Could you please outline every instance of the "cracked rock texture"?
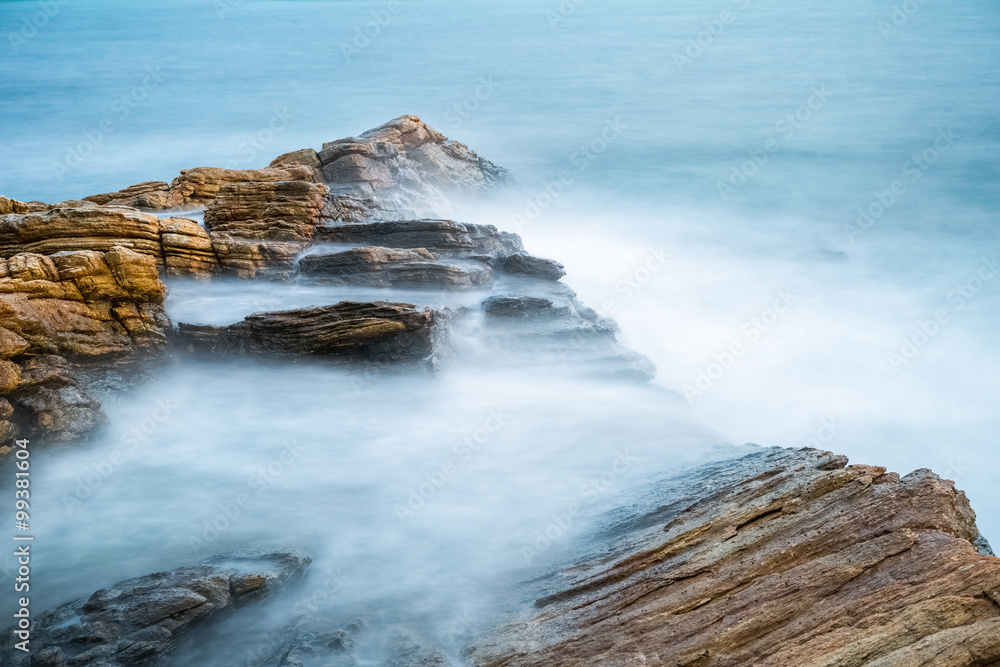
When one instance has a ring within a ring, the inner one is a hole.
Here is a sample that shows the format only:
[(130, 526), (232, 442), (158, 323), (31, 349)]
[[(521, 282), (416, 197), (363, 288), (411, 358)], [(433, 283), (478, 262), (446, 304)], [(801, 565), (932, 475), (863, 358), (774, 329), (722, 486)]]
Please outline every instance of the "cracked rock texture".
[(308, 567), (310, 560), (296, 551), (272, 552), (247, 549), (235, 553), (215, 557), (198, 564), (127, 580), (97, 591), (90, 598), (67, 603), (37, 616), (32, 631), (30, 656), (14, 649), (12, 644), (18, 640), (10, 628), (6, 633), (3, 654), (12, 667), (122, 667), (129, 665), (160, 666), (175, 647), (177, 638), (195, 627), (251, 602), (270, 596)]
[(975, 516), (965, 495), (927, 469), (902, 477), (877, 466), (847, 465), (847, 458), (815, 450), (772, 450), (716, 466), (704, 475), (699, 495), (626, 517), (621, 513), (600, 539), (600, 551), (558, 574), (533, 611), (520, 614), (488, 639), (469, 649), (465, 658), (475, 667), (663, 665), (673, 667), (912, 667), (985, 667), (1000, 664), (1000, 559), (977, 550)]

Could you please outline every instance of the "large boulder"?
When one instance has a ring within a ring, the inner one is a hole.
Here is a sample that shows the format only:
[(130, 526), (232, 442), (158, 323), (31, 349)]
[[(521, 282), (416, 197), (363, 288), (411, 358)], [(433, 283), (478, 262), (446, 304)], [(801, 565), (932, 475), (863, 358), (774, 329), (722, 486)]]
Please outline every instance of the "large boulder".
[(508, 171), (482, 158), (463, 144), (450, 140), (415, 116), (406, 115), (359, 135), (326, 143), (319, 152), (306, 149), (283, 155), (272, 162), (272, 167), (287, 167), (293, 163), (319, 174), (331, 190), (325, 215), (334, 220), (352, 222), (390, 220), (448, 215), (451, 211), (447, 194), (454, 192), (476, 195), (485, 193), (511, 182)]
[(694, 496), (651, 493), (645, 512), (619, 513), (596, 536), (590, 556), (554, 576), (547, 576), (534, 610), (521, 612), (493, 636), (467, 651), (468, 664), (478, 667), (676, 665), (695, 667), (791, 666), (888, 667), (911, 665), (958, 667), (1000, 664), (1000, 559), (977, 551), (975, 516), (964, 493), (926, 469), (902, 477), (879, 466), (847, 465), (847, 458), (815, 450), (774, 450), (710, 467), (689, 477)]
[(433, 352), (434, 316), (430, 309), (420, 310), (410, 304), (383, 302), (360, 303), (344, 301), (335, 305), (250, 315), (242, 321), (228, 326), (179, 324), (177, 335), (179, 344), (194, 353), (217, 355), (345, 357), (359, 356), (378, 361), (424, 360)]
[(158, 277), (155, 258), (117, 245), (106, 252), (87, 250), (59, 252), (51, 256), (23, 253), (0, 261), (0, 347), (8, 358), (27, 352), (56, 354), (77, 357), (120, 356), (130, 353), (160, 351), (166, 347), (166, 330), (171, 325), (163, 310), (164, 288)]
[(217, 619), (244, 606), (272, 595), (294, 578), (301, 576), (311, 561), (294, 550), (272, 552), (250, 549), (211, 558), (198, 564), (122, 581), (83, 599), (67, 603), (39, 615), (34, 621), (30, 637), (30, 655), (13, 648), (20, 639), (11, 627), (5, 634), (3, 653), (11, 667), (116, 667), (163, 664), (176, 645), (177, 639), (194, 627)]

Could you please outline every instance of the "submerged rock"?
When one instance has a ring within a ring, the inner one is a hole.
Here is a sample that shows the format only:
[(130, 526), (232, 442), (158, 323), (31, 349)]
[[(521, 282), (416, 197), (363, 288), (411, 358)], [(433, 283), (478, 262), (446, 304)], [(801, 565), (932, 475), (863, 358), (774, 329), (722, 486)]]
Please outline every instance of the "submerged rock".
[(975, 517), (963, 492), (926, 469), (902, 477), (877, 466), (847, 465), (847, 458), (815, 450), (773, 450), (713, 466), (691, 477), (701, 488), (699, 494), (639, 513), (619, 512), (588, 548), (594, 554), (554, 577), (567, 582), (545, 590), (532, 611), (524, 611), (490, 638), (469, 649), (465, 658), (476, 667), (631, 665), (638, 664), (698, 667), (932, 665), (955, 667), (997, 664), (1000, 659), (1000, 560), (977, 551)]
[(555, 307), (550, 299), (525, 296), (493, 296), (484, 300), (481, 305), (487, 316), (510, 318), (526, 318), (539, 317), (548, 318), (563, 317), (569, 315), (570, 311), (567, 307)]
[(302, 574), (311, 562), (306, 556), (294, 551), (267, 552), (246, 550), (215, 557), (194, 565), (123, 581), (94, 593), (90, 598), (67, 603), (38, 616), (33, 624), (30, 641), (31, 655), (13, 649), (13, 644), (19, 640), (12, 628), (7, 631), (3, 650), (12, 667), (123, 667), (127, 665), (162, 665), (175, 646), (176, 639), (195, 626), (219, 617), (223, 611), (230, 611), (273, 594), (293, 578)]
[(219, 326), (180, 324), (177, 334), (179, 343), (195, 353), (261, 356), (361, 356), (378, 361), (423, 360), (433, 352), (434, 314), (430, 309), (420, 310), (410, 304), (379, 301), (369, 303), (343, 302), (335, 305), (250, 315), (241, 322), (223, 327)]

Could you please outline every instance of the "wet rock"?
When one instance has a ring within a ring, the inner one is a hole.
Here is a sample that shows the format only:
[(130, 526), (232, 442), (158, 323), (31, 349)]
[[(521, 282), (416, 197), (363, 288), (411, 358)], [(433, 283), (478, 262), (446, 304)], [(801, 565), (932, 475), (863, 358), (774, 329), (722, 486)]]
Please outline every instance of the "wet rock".
[(206, 229), (192, 219), (172, 217), (159, 220), (160, 232), (166, 275), (173, 277), (190, 277), (200, 279), (208, 279), (221, 271), (221, 266), (216, 254), (210, 237)]
[(493, 273), (489, 266), (481, 262), (473, 260), (441, 262), (438, 255), (423, 248), (411, 250), (368, 246), (335, 253), (321, 253), (305, 256), (299, 262), (300, 273), (313, 279), (335, 284), (380, 287), (437, 287), (449, 289), (468, 289), (492, 284)]
[(362, 356), (373, 360), (389, 362), (424, 359), (433, 352), (434, 316), (431, 310), (419, 310), (410, 304), (383, 302), (360, 303), (344, 301), (335, 305), (252, 315), (238, 323), (223, 327), (203, 325), (180, 324), (177, 333), (178, 343), (194, 353), (263, 356)]
[(169, 207), (170, 184), (162, 181), (149, 181), (130, 186), (118, 192), (106, 193), (85, 197), (83, 201), (89, 201), (101, 205), (124, 206), (147, 210), (162, 210)]
[(426, 642), (414, 632), (404, 627), (398, 627), (390, 630), (387, 648), (387, 659), (385, 663), (388, 667), (452, 667), (452, 662), (441, 652)]
[(560, 280), (566, 273), (563, 265), (553, 260), (534, 257), (527, 254), (519, 253), (507, 256), (503, 265), (505, 271), (511, 274), (531, 276), (545, 280), (556, 281)]
[[(41, 354), (20, 359), (17, 367), (18, 384), (8, 394), (11, 421), (15, 432), (23, 432), (30, 437), (38, 437), (46, 443), (68, 443), (84, 439), (109, 422), (98, 399), (84, 387), (67, 360), (57, 355)], [(0, 457), (6, 454), (0, 450)]]
[(105, 252), (87, 250), (54, 253), (51, 257), (32, 253), (22, 253), (0, 261), (0, 356), (11, 357), (28, 351), (87, 357), (161, 351), (166, 347), (165, 329), (170, 325), (163, 310), (164, 288), (159, 279), (154, 258), (117, 245)]
[(35, 253), (49, 255), (62, 251), (92, 250), (106, 252), (117, 245), (159, 259), (161, 255), (160, 228), (156, 216), (125, 207), (103, 206), (90, 202), (65, 202), (53, 205), (40, 212), (14, 213), (0, 216), (0, 257), (8, 258), (20, 253)]
[(433, 217), (448, 214), (451, 208), (445, 193), (483, 194), (508, 183), (512, 179), (507, 171), (480, 157), (466, 146), (448, 139), (415, 116), (402, 116), (360, 135), (326, 143), (319, 152), (307, 149), (284, 155), (274, 161), (273, 166), (296, 164), (313, 172), (317, 169), (331, 189), (326, 215), (334, 220), (346, 222), (381, 220), (397, 220), (415, 217)]
[(493, 225), (479, 225), (432, 219), (318, 226), (316, 240), (337, 243), (360, 243), (392, 248), (407, 249), (425, 248), (446, 256), (488, 258), (497, 262), (500, 268), (507, 256), (525, 252), (520, 239), (516, 234), (498, 231)]
[(296, 552), (268, 552), (246, 550), (206, 560), (199, 564), (119, 582), (110, 588), (97, 591), (88, 599), (71, 602), (41, 614), (35, 621), (31, 637), (32, 658), (13, 649), (14, 637), (9, 629), (3, 651), (12, 660), (11, 667), (26, 667), (37, 664), (82, 667), (123, 667), (127, 665), (162, 665), (173, 649), (178, 638), (195, 626), (220, 617), (247, 604), (270, 596), (308, 567), (309, 559)]
[(865, 665), (990, 665), (1000, 660), (1000, 627), (996, 592), (1000, 586), (1000, 559), (977, 552), (975, 517), (963, 492), (925, 469), (900, 478), (877, 466), (846, 465), (846, 458), (815, 450), (770, 450), (691, 474), (689, 481), (700, 493), (656, 506), (662, 490), (652, 488), (645, 512), (615, 513), (582, 561), (556, 575), (537, 600), (535, 611), (521, 613), (493, 637), (469, 649), (466, 658), (476, 667), (658, 664), (709, 667), (760, 665), (860, 666)]
[[(327, 190), (324, 186), (304, 181), (280, 181), (268, 183), (232, 183), (222, 186), (205, 213), (205, 225), (210, 234), (215, 251), (223, 270), (235, 272), (242, 277), (254, 277), (270, 269), (291, 271), (294, 256), (306, 248), (314, 236)], [(269, 247), (273, 241), (276, 251), (271, 252)]]
[(569, 315), (569, 310), (564, 307), (554, 307), (553, 302), (549, 299), (537, 297), (521, 296), (492, 296), (484, 300), (481, 305), (488, 316), (493, 317), (527, 318), (542, 317), (551, 318)]

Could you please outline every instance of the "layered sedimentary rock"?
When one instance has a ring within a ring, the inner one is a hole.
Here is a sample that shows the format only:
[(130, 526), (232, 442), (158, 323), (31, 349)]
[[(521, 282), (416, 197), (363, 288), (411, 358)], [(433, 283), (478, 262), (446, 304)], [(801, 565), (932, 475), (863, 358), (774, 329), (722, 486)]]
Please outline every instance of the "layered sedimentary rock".
[(47, 255), (62, 251), (91, 250), (105, 252), (118, 245), (155, 258), (161, 257), (161, 247), (159, 222), (156, 216), (127, 207), (103, 206), (90, 202), (61, 202), (42, 211), (7, 214), (0, 216), (0, 258), (22, 253), (38, 253)]
[(493, 281), (493, 273), (488, 264), (474, 260), (440, 261), (440, 256), (423, 248), (411, 249), (396, 249), (374, 246), (367, 246), (334, 253), (323, 253), (304, 256), (299, 262), (299, 268), (303, 275), (332, 284), (380, 287), (397, 287), (412, 286), (466, 289), (490, 285)]
[(124, 354), (136, 351), (157, 351), (166, 345), (165, 329), (170, 325), (163, 310), (164, 288), (158, 277), (155, 258), (116, 245), (106, 252), (92, 250), (62, 251), (49, 256), (24, 252), (0, 261), (0, 340), (8, 358), (24, 352), (47, 353), (81, 357)]
[(159, 220), (159, 226), (165, 271), (166, 275), (173, 277), (190, 277), (200, 279), (207, 279), (220, 272), (222, 268), (214, 249), (212, 241), (206, 229), (193, 220), (185, 218), (171, 217)]
[(902, 477), (877, 466), (848, 465), (845, 457), (815, 450), (770, 450), (706, 468), (687, 478), (695, 494), (683, 497), (655, 489), (645, 501), (647, 511), (615, 514), (589, 549), (592, 555), (548, 578), (532, 611), (521, 612), (491, 638), (468, 650), (466, 658), (475, 667), (655, 665), (693, 667), (891, 667), (928, 664), (938, 667), (983, 667), (1000, 664), (1000, 559), (977, 550), (975, 516), (963, 492), (926, 469)]
[(327, 190), (325, 186), (299, 180), (293, 181), (230, 183), (222, 186), (205, 212), (204, 220), (221, 267), (242, 277), (253, 277), (269, 269), (290, 274), (294, 270), (294, 258), (312, 242)]
[(245, 605), (268, 597), (305, 571), (311, 561), (297, 551), (268, 552), (250, 549), (216, 557), (198, 564), (127, 580), (97, 591), (89, 598), (67, 603), (38, 616), (34, 621), (30, 637), (31, 655), (13, 649), (19, 639), (11, 628), (5, 634), (4, 655), (11, 667), (118, 667), (162, 664), (175, 647), (177, 639), (194, 627), (214, 620)]
[(242, 321), (225, 327), (205, 325), (180, 324), (177, 333), (178, 343), (195, 353), (219, 355), (282, 356), (311, 356), (328, 357), (359, 356), (378, 361), (423, 360), (433, 352), (434, 315), (430, 309), (418, 309), (410, 304), (384, 302), (358, 303), (346, 301), (329, 306), (250, 315)]
[(525, 253), (521, 240), (517, 234), (499, 231), (493, 225), (481, 225), (436, 219), (420, 219), (382, 222), (328, 225), (317, 227), (315, 240), (336, 243), (359, 243), (404, 249), (427, 248), (445, 256), (481, 258), (500, 269), (508, 256)]
[(201, 167), (185, 170), (169, 184), (162, 181), (151, 181), (130, 186), (120, 191), (87, 196), (84, 200), (103, 205), (131, 207), (147, 210), (188, 210), (206, 207), (214, 200), (221, 188), (230, 183), (269, 183), (294, 180), (313, 180), (312, 171), (299, 166), (291, 165), (286, 168), (271, 168), (242, 170), (207, 167)]

